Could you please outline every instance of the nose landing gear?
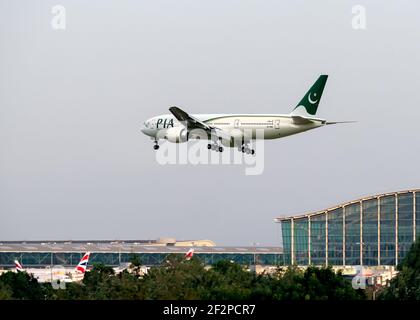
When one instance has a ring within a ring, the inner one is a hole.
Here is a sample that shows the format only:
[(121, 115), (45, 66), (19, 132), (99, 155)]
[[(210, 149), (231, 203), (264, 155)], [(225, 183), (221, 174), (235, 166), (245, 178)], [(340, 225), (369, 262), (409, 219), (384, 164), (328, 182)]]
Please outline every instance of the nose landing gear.
[(153, 150), (158, 150), (159, 149), (159, 145), (157, 140), (155, 140), (154, 143), (155, 143), (153, 147), (155, 149)]

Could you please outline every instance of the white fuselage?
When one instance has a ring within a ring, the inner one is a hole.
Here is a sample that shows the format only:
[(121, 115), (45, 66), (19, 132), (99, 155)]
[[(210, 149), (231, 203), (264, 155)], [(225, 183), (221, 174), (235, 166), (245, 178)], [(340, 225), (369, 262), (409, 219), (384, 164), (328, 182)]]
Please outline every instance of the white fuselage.
[(73, 268), (66, 268), (59, 266), (54, 266), (53, 268), (49, 267), (43, 268), (26, 268), (22, 271), (32, 275), (39, 282), (49, 282), (58, 280), (62, 282), (66, 282), (81, 281), (83, 278), (84, 274), (78, 272)]
[[(226, 132), (233, 133), (240, 132), (245, 140), (249, 141), (256, 139), (275, 139), (284, 137), (320, 127), (326, 124), (326, 120), (311, 117), (311, 121), (303, 124), (295, 121), (291, 115), (277, 114), (197, 114), (192, 116), (210, 126), (219, 128)], [(183, 126), (172, 114), (165, 114), (148, 119), (144, 124), (141, 131), (145, 134), (153, 138), (158, 139), (165, 137), (165, 133), (172, 128)]]

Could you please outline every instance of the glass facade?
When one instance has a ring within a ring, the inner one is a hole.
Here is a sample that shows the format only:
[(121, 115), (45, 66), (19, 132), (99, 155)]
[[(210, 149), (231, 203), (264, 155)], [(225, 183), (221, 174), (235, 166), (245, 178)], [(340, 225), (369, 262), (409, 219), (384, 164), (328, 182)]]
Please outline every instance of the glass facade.
[(395, 204), (396, 198), (394, 194), (390, 196), (385, 196), (380, 198), (380, 264), (387, 265), (395, 265), (396, 262), (395, 257), (395, 233), (396, 225), (395, 216), (396, 218)]
[[(77, 265), (84, 253), (64, 252), (0, 252), (0, 265), (7, 268), (14, 267), (14, 260), (20, 260), (24, 267), (43, 267), (53, 265), (61, 265), (65, 267), (73, 266)], [(197, 253), (193, 255), (201, 259), (204, 264), (210, 265), (222, 260), (233, 261), (240, 264), (245, 265), (261, 264), (262, 265), (284, 265), (283, 255), (274, 253), (207, 253)], [(150, 266), (160, 265), (165, 262), (169, 253), (132, 253), (104, 252), (92, 252), (89, 261), (89, 265), (96, 263), (102, 263), (111, 266), (118, 266), (123, 263), (129, 263), (132, 259), (133, 255), (137, 255), (143, 265)]]
[(413, 242), (414, 233), (413, 228), (413, 218), (414, 220), (413, 211), (413, 194), (412, 193), (408, 194), (402, 194), (398, 195), (398, 260), (400, 261), (406, 255), (410, 248)]
[(283, 252), (284, 260), (285, 264), (290, 264), (292, 263), (291, 258), (291, 220), (286, 220), (288, 221), (284, 221), (281, 225), (282, 230), (283, 248)]
[(309, 235), (308, 228), (308, 218), (298, 219), (294, 220), (294, 252), (295, 258), (294, 260), (296, 264), (301, 265), (306, 265), (309, 263), (308, 240)]
[(311, 217), (311, 251), (310, 249), (311, 257), (311, 264), (316, 265), (325, 265), (326, 251), (326, 214), (316, 215)]
[(420, 190), (415, 193), (415, 197), (416, 211), (415, 209), (416, 217), (416, 230), (415, 228), (416, 234), (416, 238), (417, 240), (420, 236)]
[(403, 260), (416, 237), (420, 238), (420, 190), (414, 190), (374, 196), (362, 199), (329, 209), (324, 212), (318, 212), (299, 217), (277, 219), (282, 225), (284, 253), (284, 260), (285, 264), (293, 263), (299, 265), (311, 264), (316, 265), (365, 265), (369, 266), (382, 265), (395, 265)]
[(345, 248), (346, 252), (345, 259), (345, 265), (360, 265), (360, 207), (360, 203), (355, 203), (345, 207)]
[(378, 265), (378, 199), (370, 199), (372, 200), (362, 201), (362, 208), (363, 211), (362, 216), (362, 255), (363, 259), (362, 264), (371, 266)]
[(343, 264), (343, 208), (338, 208), (328, 212), (328, 265), (339, 265)]

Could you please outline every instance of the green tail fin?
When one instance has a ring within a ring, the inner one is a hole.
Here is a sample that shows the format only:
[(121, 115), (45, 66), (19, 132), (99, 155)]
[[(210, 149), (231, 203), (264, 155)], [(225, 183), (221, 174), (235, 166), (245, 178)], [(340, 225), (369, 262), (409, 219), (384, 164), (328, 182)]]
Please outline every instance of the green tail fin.
[(296, 114), (303, 115), (307, 114), (311, 115), (315, 115), (325, 86), (328, 76), (329, 75), (321, 75), (312, 86), (292, 112), (292, 114)]

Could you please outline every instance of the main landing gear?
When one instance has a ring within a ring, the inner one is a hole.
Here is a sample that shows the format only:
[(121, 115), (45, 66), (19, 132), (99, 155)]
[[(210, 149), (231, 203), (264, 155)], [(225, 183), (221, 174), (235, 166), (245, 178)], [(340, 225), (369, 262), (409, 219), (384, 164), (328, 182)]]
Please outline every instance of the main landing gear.
[(210, 151), (211, 150), (218, 152), (223, 152), (224, 150), (224, 149), (221, 145), (221, 143), (220, 145), (222, 139), (220, 137), (217, 141), (213, 141), (213, 142), (208, 144), (207, 147)]
[(243, 144), (242, 146), (238, 147), (238, 151), (241, 152), (248, 154), (254, 155), (255, 154), (255, 150), (250, 148), (249, 144)]
[(207, 146), (208, 149), (211, 150), (218, 152), (223, 152), (224, 150), (224, 148), (216, 143), (209, 143)]

